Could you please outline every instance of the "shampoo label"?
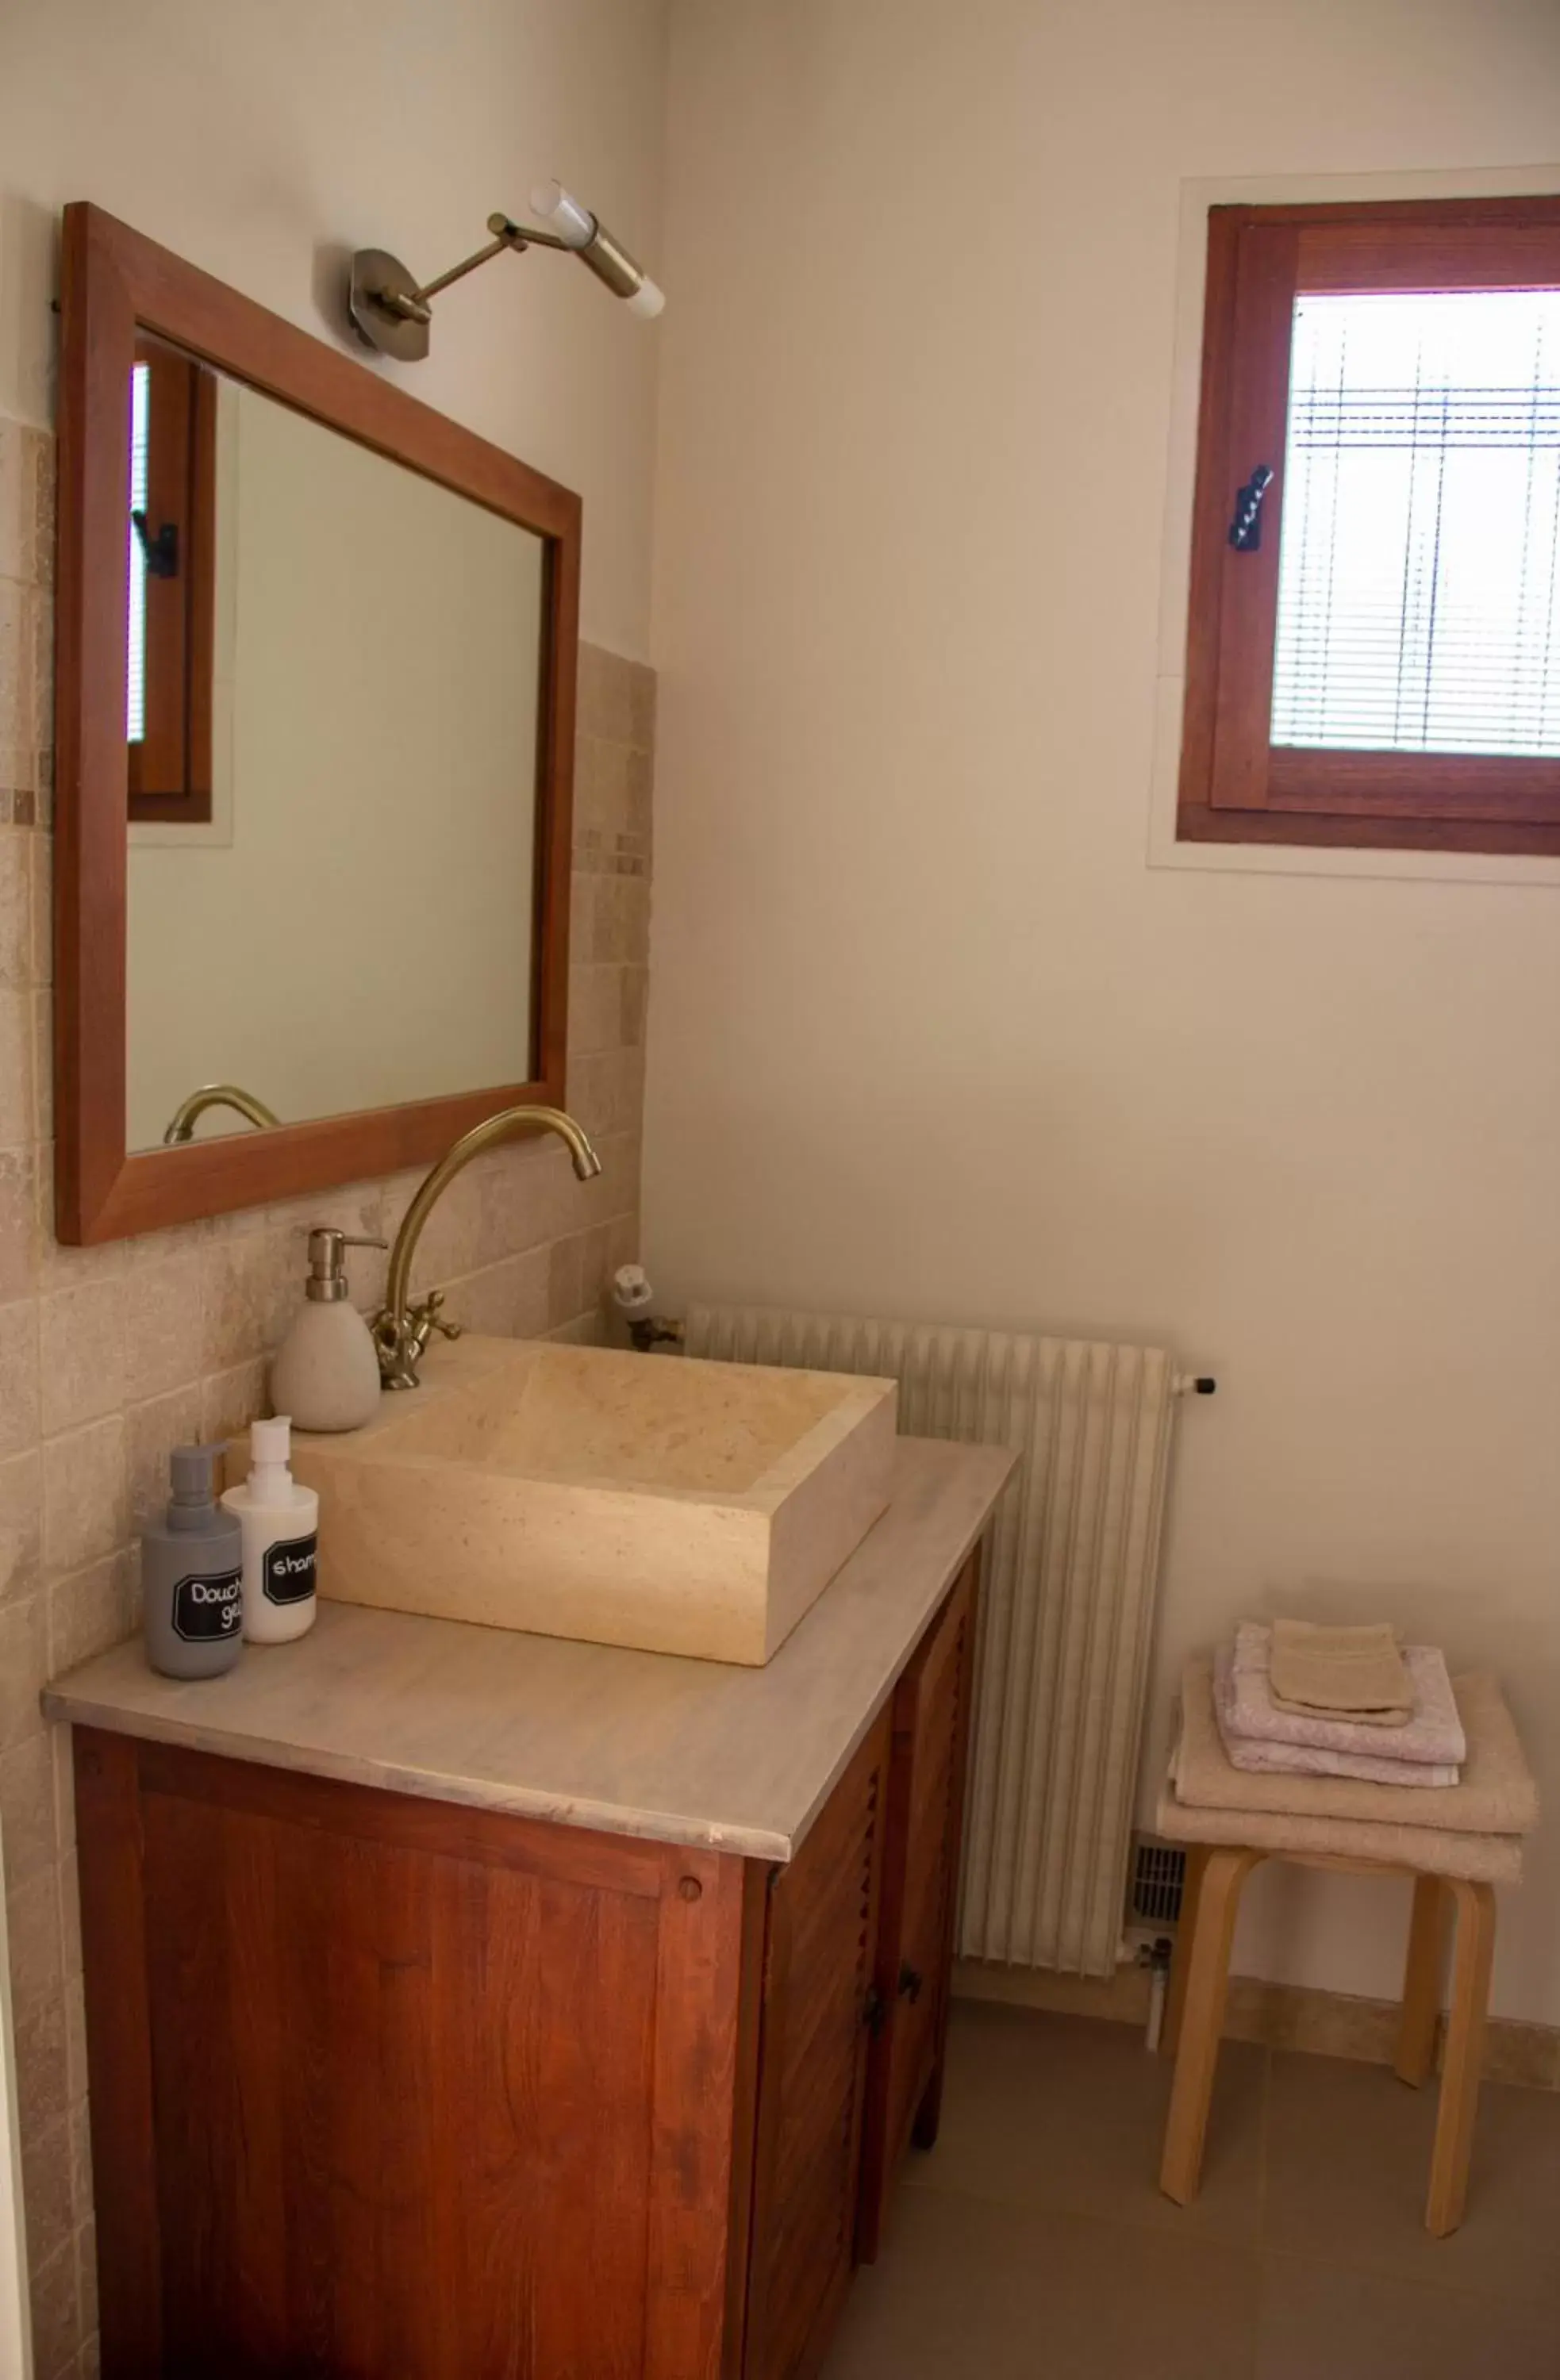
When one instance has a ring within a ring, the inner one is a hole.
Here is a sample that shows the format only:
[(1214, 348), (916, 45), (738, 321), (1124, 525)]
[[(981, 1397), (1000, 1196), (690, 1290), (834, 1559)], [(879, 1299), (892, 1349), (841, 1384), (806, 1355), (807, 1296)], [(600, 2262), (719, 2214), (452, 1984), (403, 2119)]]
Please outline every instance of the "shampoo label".
[(276, 1542), (267, 1548), (264, 1556), (262, 1583), (265, 1598), (277, 1605), (288, 1605), (307, 1598), (315, 1593), (317, 1546), (317, 1533), (292, 1540)]
[(236, 1569), (219, 1573), (187, 1574), (174, 1585), (172, 1599), (172, 1623), (175, 1635), (189, 1643), (208, 1643), (238, 1636), (241, 1623), (241, 1570)]

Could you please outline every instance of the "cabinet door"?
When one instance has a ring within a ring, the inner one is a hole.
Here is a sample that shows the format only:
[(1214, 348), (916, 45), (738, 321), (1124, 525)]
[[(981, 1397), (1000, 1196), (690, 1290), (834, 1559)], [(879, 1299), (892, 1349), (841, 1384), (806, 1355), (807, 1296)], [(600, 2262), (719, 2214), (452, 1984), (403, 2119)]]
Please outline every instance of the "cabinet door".
[(739, 1969), (762, 1940), (763, 1877), (738, 1860), (87, 1734), (76, 1739), (85, 1969), (105, 2380), (274, 2380), (283, 2374), (322, 2380), (713, 2380), (727, 2368), (727, 2241), (749, 2174), (733, 2175), (733, 2095), (743, 2070)]
[(818, 2371), (850, 2278), (859, 2179), (861, 2125), (875, 1961), (890, 1729), (885, 1709), (788, 1866), (776, 1872), (772, 1887), (765, 1968), (745, 2380), (804, 2380)]
[(935, 2137), (950, 1987), (968, 1736), (976, 1599), (976, 1560), (972, 1558), (942, 1607), (896, 1691), (894, 1703), (883, 1915), (875, 1981), (883, 2016), (870, 2061), (857, 2252), (860, 2262), (874, 2259), (896, 2169), (913, 2135), (924, 2146)]

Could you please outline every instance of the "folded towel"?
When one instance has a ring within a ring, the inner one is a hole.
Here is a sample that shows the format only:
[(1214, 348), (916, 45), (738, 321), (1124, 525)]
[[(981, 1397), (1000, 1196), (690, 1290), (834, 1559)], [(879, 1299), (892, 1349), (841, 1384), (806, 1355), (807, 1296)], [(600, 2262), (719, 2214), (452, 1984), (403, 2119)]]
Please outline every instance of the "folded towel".
[(1271, 1678), (1273, 1694), (1282, 1706), (1392, 1726), (1405, 1723), (1412, 1710), (1412, 1692), (1393, 1628), (1385, 1623), (1359, 1626), (1335, 1626), (1281, 1617), (1273, 1623)]
[(1456, 1764), (1386, 1758), (1313, 1746), (1243, 1737), (1235, 1725), (1235, 1677), (1232, 1648), (1223, 1645), (1214, 1656), (1214, 1710), (1225, 1753), (1235, 1768), (1250, 1773), (1347, 1778), (1382, 1784), (1420, 1788), (1444, 1788), (1458, 1784), (1461, 1770)]
[[(1183, 1671), (1180, 1734), (1173, 1775), (1179, 1803), (1225, 1818), (1251, 1812), (1396, 1828), (1404, 1822), (1402, 1788), (1346, 1779), (1250, 1774), (1235, 1768), (1225, 1754), (1214, 1716), (1212, 1664), (1196, 1658)], [(1488, 1672), (1469, 1672), (1455, 1682), (1469, 1742), (1462, 1781), (1436, 1792), (1433, 1828), (1418, 1831), (1517, 1836), (1529, 1831), (1537, 1821), (1537, 1793), (1497, 1681)]]
[(1221, 1811), (1182, 1805), (1168, 1781), (1159, 1796), (1154, 1828), (1166, 1841), (1250, 1846), (1270, 1853), (1360, 1860), (1476, 1881), (1514, 1884), (1522, 1880), (1522, 1844), (1519, 1838), (1498, 1834), (1480, 1835), (1410, 1824), (1394, 1825), (1254, 1811)]
[(1247, 1621), (1237, 1627), (1233, 1660), (1234, 1701), (1229, 1725), (1236, 1735), (1256, 1742), (1302, 1745), (1383, 1760), (1458, 1765), (1466, 1757), (1467, 1743), (1444, 1657), (1438, 1648), (1410, 1645), (1402, 1651), (1414, 1695), (1414, 1711), (1403, 1727), (1392, 1730), (1363, 1727), (1354, 1720), (1331, 1719), (1279, 1710), (1270, 1693), (1271, 1631), (1265, 1624)]

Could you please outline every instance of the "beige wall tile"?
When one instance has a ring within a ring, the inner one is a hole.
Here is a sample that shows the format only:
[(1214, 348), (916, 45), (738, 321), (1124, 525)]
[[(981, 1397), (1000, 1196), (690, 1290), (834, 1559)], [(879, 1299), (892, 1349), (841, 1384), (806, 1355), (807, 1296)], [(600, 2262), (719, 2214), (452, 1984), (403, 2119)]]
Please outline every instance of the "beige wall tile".
[(65, 1973), (58, 1875), (50, 1871), (33, 1877), (6, 1896), (15, 2021), (19, 2024), (43, 2006), (57, 2002), (62, 1997)]
[(43, 1427), (46, 1437), (67, 1431), (118, 1410), (124, 1401), (127, 1384), (126, 1301), (123, 1275), (113, 1273), (102, 1280), (84, 1280), (74, 1286), (47, 1293), (40, 1302), (40, 1359)]
[(649, 972), (646, 966), (626, 966), (621, 970), (619, 1029), (615, 1040), (622, 1046), (638, 1048), (644, 1043), (648, 1005)]
[(55, 1574), (78, 1571), (120, 1548), (129, 1533), (125, 1420), (118, 1415), (45, 1443), (43, 1551), (49, 1571)]
[(40, 2262), (33, 2248), (30, 2231), (29, 2246), (31, 2267), (30, 2304), (36, 2380), (74, 2380), (80, 2338), (77, 2243), (73, 2235)]
[(122, 1241), (84, 1247), (64, 1245), (55, 1238), (55, 1170), (53, 1147), (39, 1145), (34, 1171), (35, 1226), (38, 1245), (37, 1285), (42, 1292), (104, 1279), (128, 1269), (128, 1243)]
[(8, 1888), (18, 1887), (33, 1876), (53, 1867), (58, 1856), (54, 1759), (52, 1742), (44, 1731), (0, 1755), (0, 1828), (3, 1832), (5, 1877)]
[(35, 1444), (40, 1435), (39, 1334), (37, 1304), (30, 1298), (0, 1305), (0, 1456)]
[(82, 1971), (81, 1937), (78, 1879), (75, 1860), (62, 1864), (57, 1878), (56, 1907), (60, 1933), (62, 1988), (73, 1978), (79, 1977)]
[(63, 1997), (36, 2009), (15, 2031), (18, 2123), (24, 2137), (39, 2132), (66, 2117), (71, 2103), (67, 2002)]
[(220, 1372), (274, 1349), (300, 1292), (301, 1269), (294, 1278), (293, 1252), (287, 1236), (262, 1228), (233, 1231), (214, 1236), (203, 1251), (202, 1359), (204, 1369)]
[(547, 1327), (555, 1328), (576, 1316), (580, 1310), (580, 1262), (583, 1241), (581, 1234), (552, 1243), (549, 1251), (549, 1277)]
[(0, 1146), (10, 1147), (29, 1143), (34, 1135), (32, 1002), (29, 991), (7, 987), (0, 990)]
[(23, 1599), (36, 1591), (41, 1576), (43, 1493), (41, 1451), (35, 1447), (0, 1463), (0, 1604)]
[(121, 1549), (104, 1560), (55, 1582), (48, 1591), (48, 1675), (56, 1677), (122, 1640), (130, 1629), (128, 1550)]
[(31, 992), (33, 1135), (39, 1141), (51, 1140), (54, 1129), (54, 1003), (52, 992), (44, 987)]
[(33, 980), (31, 921), (31, 848), (34, 838), (31, 830), (0, 825), (0, 986), (24, 989)]
[(140, 1402), (197, 1382), (203, 1367), (206, 1258), (200, 1244), (166, 1254), (159, 1262), (132, 1266), (125, 1282), (125, 1392)]
[(239, 1433), (268, 1410), (266, 1396), (266, 1362), (262, 1359), (255, 1359), (202, 1379), (200, 1438), (202, 1442), (215, 1442)]
[(620, 1046), (623, 1037), (621, 1027), (621, 968), (611, 965), (594, 964), (570, 966), (570, 1051), (583, 1054)]
[(41, 1593), (20, 1602), (0, 1607), (0, 1752), (12, 1750), (43, 1731), (43, 1722), (38, 1701), (47, 1672), (46, 1601)]
[[(44, 2265), (64, 2246), (68, 2246), (74, 2257), (75, 2211), (72, 2184), (71, 2133), (68, 2116), (65, 2113), (22, 2140), (22, 2168), (30, 2255)], [(73, 2260), (71, 2288), (75, 2288)]]
[(49, 985), (54, 980), (53, 836), (46, 832), (35, 830), (29, 832), (30, 895), (30, 976), (35, 984)]
[(581, 736), (621, 743), (631, 741), (643, 702), (636, 685), (635, 664), (603, 648), (581, 644), (579, 654), (577, 706)]
[[(90, 2338), (97, 2331), (99, 2306), (96, 2265), (96, 2220), (88, 2219), (82, 2226), (78, 2237), (78, 2280), (80, 2301), (80, 2318), (83, 2334)], [(84, 2360), (79, 2367), (79, 2380), (90, 2380)], [(96, 2355), (94, 2347), (92, 2368), (96, 2370)], [(90, 2203), (79, 2199), (79, 2204)]]
[(73, 1762), (73, 1730), (67, 1726), (51, 1721), (46, 1728), (55, 1770), (55, 1796), (59, 1845), (62, 1852), (73, 1849), (76, 1840), (76, 1826)]
[(37, 1160), (32, 1147), (0, 1148), (0, 1305), (33, 1294), (39, 1277), (39, 1241), (37, 1217)]
[(175, 1447), (202, 1441), (203, 1390), (198, 1381), (166, 1394), (127, 1408), (126, 1416), (130, 1533), (136, 1537), (165, 1509), (169, 1489), (169, 1458)]

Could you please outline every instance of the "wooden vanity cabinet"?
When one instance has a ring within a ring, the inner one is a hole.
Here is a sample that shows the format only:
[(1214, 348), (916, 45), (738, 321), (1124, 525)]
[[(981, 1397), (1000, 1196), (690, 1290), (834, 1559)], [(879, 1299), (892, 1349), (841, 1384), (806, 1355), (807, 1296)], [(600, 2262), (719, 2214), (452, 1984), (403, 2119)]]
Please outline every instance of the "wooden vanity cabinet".
[(539, 1821), (79, 1728), (76, 1764), (104, 2376), (110, 2380), (813, 2380), (861, 2249), (874, 2246), (893, 2168), (911, 2128), (934, 2126), (946, 2008), (974, 1603), (973, 1558), (788, 1865)]
[(896, 1689), (893, 1706), (885, 1862), (868, 2071), (867, 2119), (855, 2246), (859, 2262), (874, 2261), (897, 2168), (912, 2139), (921, 2148), (933, 2145), (938, 2129), (948, 2017), (973, 1672), (976, 1578), (971, 1562), (941, 1609)]

